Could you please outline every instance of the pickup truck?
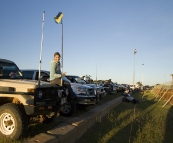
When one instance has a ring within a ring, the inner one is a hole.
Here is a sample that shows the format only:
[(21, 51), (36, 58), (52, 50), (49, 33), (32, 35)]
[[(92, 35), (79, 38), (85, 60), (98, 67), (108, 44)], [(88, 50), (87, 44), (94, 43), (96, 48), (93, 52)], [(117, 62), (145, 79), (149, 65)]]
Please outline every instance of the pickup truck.
[(73, 75), (66, 75), (65, 77), (71, 81), (72, 83), (76, 83), (89, 86), (94, 88), (96, 91), (97, 96), (98, 100), (102, 98), (102, 97), (106, 95), (105, 88), (104, 90), (103, 86), (101, 86), (94, 84), (88, 83), (83, 79), (79, 76)]
[[(92, 87), (91, 86), (83, 85), (77, 83), (73, 83), (65, 77), (63, 77), (62, 80), (63, 80), (62, 85), (67, 96), (67, 101), (62, 108), (61, 107), (60, 115), (65, 116), (70, 116), (76, 112), (77, 107), (80, 109), (84, 109), (88, 106), (96, 104), (99, 100), (96, 94), (96, 90)], [(39, 70), (32, 70), (24, 69), (23, 68), (22, 73), (26, 79), (34, 80), (38, 80)], [(49, 82), (49, 78), (50, 72), (45, 70), (41, 70), (40, 75), (41, 80)]]
[(19, 69), (17, 65), (12, 61), (4, 59), (0, 59), (0, 136), (13, 139), (18, 139), (25, 136), (27, 134), (27, 130), (29, 123), (29, 119), (34, 117), (41, 116), (46, 120), (49, 121), (53, 120), (57, 115), (61, 108), (66, 102), (66, 98), (64, 93), (61, 87), (45, 82), (41, 81), (39, 84), (37, 80), (30, 80), (24, 79), (22, 73)]
[(106, 81), (102, 80), (100, 84), (99, 82), (99, 85), (105, 87), (103, 88), (107, 88), (105, 89), (108, 93), (112, 94), (117, 93), (117, 87), (113, 82), (109, 82), (107, 79)]

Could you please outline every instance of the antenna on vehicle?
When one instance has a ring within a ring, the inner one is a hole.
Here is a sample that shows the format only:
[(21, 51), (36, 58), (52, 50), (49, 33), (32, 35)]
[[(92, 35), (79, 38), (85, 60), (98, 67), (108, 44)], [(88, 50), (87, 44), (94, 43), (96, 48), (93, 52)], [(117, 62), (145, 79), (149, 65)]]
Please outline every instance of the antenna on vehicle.
[(42, 56), (42, 51), (43, 41), (43, 37), (44, 23), (44, 18), (45, 10), (43, 13), (42, 27), (42, 34), (41, 43), (40, 52), (40, 56), (39, 69), (38, 83), (38, 84), (40, 88), (40, 74), (41, 70)]
[(97, 85), (97, 65), (96, 67), (96, 87)]

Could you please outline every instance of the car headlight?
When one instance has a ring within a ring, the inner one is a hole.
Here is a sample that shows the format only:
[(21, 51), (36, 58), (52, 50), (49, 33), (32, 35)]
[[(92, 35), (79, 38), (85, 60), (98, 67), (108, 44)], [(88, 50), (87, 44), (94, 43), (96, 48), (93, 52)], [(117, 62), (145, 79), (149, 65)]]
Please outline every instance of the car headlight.
[(98, 90), (97, 88), (97, 93), (100, 93), (101, 91), (100, 87)]
[(39, 90), (38, 93), (38, 97), (41, 98), (43, 97), (43, 93), (42, 90)]
[(98, 90), (94, 89), (94, 94), (97, 95)]
[(32, 88), (28, 88), (27, 91), (27, 92), (32, 93), (36, 92), (34, 91), (36, 90)]
[(86, 92), (88, 90), (86, 88), (82, 87), (78, 87), (77, 90), (79, 92)]
[(63, 90), (57, 90), (58, 94), (58, 97), (61, 98), (63, 93)]

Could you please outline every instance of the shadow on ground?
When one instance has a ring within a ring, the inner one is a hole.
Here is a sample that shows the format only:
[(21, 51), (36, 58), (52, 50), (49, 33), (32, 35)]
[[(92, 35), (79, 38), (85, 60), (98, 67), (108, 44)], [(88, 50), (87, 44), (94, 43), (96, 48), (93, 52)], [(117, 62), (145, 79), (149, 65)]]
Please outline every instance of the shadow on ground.
[(166, 128), (165, 131), (164, 142), (162, 143), (173, 143), (173, 107), (170, 107), (169, 112), (168, 110), (167, 118), (165, 124)]

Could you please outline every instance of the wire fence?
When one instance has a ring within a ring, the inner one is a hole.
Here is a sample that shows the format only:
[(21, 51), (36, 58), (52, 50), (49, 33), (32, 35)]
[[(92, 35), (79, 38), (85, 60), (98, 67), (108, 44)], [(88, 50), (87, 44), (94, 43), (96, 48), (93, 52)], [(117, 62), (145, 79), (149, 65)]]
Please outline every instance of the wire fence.
[(154, 95), (157, 100), (158, 98), (158, 102), (162, 100), (166, 101), (165, 102), (165, 103), (162, 107), (166, 106), (168, 103), (172, 105), (173, 105), (173, 82), (167, 82), (162, 84), (156, 85), (155, 85), (153, 89), (151, 91)]

